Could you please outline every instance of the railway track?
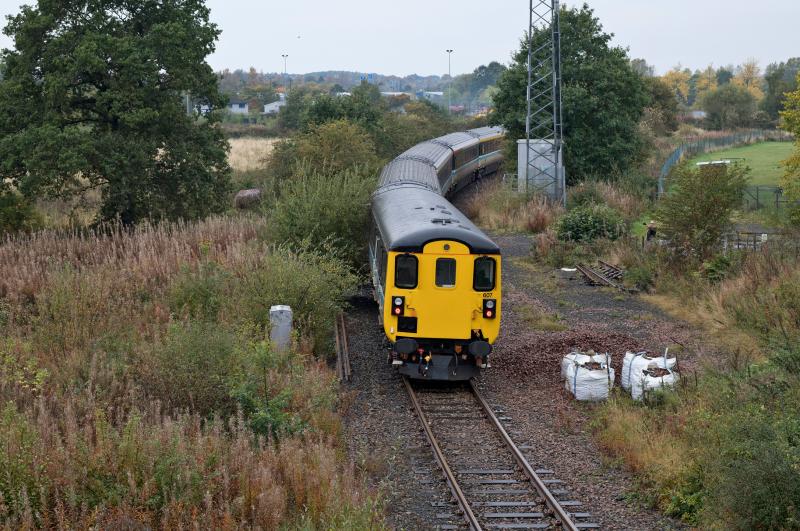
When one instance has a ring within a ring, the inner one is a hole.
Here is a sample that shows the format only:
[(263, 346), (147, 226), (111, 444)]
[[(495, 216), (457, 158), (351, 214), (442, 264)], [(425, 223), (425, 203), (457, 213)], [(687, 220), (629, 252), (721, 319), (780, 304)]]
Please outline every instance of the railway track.
[(352, 374), (350, 359), (349, 343), (348, 341), (346, 325), (343, 313), (339, 313), (336, 317), (335, 322), (335, 347), (337, 356), (336, 369), (340, 381), (350, 381)]
[(597, 529), (599, 525), (590, 521), (591, 515), (580, 510), (581, 502), (569, 499), (567, 490), (561, 487), (563, 482), (553, 477), (553, 471), (533, 468), (523, 453), (532, 447), (515, 445), (504, 425), (511, 420), (490, 405), (472, 380), (468, 386), (451, 387), (417, 382), (404, 378), (404, 384), (437, 462), (442, 470), (456, 504), (437, 502), (443, 511), (439, 516), (445, 522), (438, 524), (440, 529), (470, 529), (476, 531), (484, 529)]
[(579, 263), (576, 267), (580, 273), (584, 276), (589, 283), (593, 285), (604, 285), (625, 291), (629, 291), (620, 282), (624, 274), (624, 270), (600, 260), (597, 261), (599, 265), (595, 268)]

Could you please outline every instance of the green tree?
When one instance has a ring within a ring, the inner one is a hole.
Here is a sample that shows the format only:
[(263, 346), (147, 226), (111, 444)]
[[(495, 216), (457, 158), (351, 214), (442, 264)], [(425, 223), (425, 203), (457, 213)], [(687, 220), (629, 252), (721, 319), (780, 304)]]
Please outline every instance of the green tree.
[(723, 233), (729, 226), (733, 210), (740, 206), (747, 181), (748, 168), (737, 164), (732, 166), (718, 165), (695, 168), (684, 165), (675, 170), (673, 184), (669, 193), (660, 201), (656, 216), (660, 229), (678, 255), (702, 260), (711, 256), (718, 247)]
[[(784, 163), (786, 170), (781, 182), (784, 191), (788, 198), (795, 201), (800, 201), (800, 88), (797, 89), (792, 92), (786, 94), (786, 98), (784, 102), (784, 109), (781, 113), (782, 122), (781, 127), (785, 130), (794, 134), (796, 138), (796, 148), (794, 154), (787, 160)], [(800, 213), (796, 208), (793, 217), (798, 224), (800, 224)], [(800, 86), (800, 73), (795, 80), (799, 88)]]
[(764, 77), (766, 84), (765, 96), (761, 103), (761, 109), (768, 113), (772, 120), (777, 120), (781, 111), (784, 109), (784, 102), (788, 93), (797, 89), (798, 85), (797, 80), (797, 76), (800, 71), (800, 57), (793, 57), (785, 62), (771, 64), (767, 66)]
[(678, 101), (672, 89), (662, 80), (656, 77), (648, 77), (643, 80), (649, 93), (650, 99), (649, 108), (657, 111), (660, 118), (660, 123), (661, 129), (656, 131), (661, 134), (677, 130), (678, 126)]
[(717, 85), (720, 86), (730, 83), (734, 76), (734, 67), (731, 65), (725, 67), (721, 67), (717, 70), (716, 75)]
[(337, 174), (357, 166), (369, 166), (377, 174), (379, 163), (373, 139), (362, 127), (345, 119), (312, 125), (308, 130), (292, 138), (279, 142), (270, 154), (268, 164), (268, 173), (275, 180), (276, 186), (280, 187), (282, 183), (297, 172), (299, 163), (304, 163), (308, 169), (328, 174)]
[(220, 31), (209, 20), (209, 11), (202, 0), (99, 0), (92, 2), (67, 0), (59, 2), (43, 1), (36, 6), (24, 6), (19, 14), (10, 18), (4, 32), (14, 39), (15, 50), (5, 50), (6, 74), (0, 85), (0, 181), (13, 185), (29, 198), (40, 196), (63, 197), (99, 188), (103, 194), (102, 218), (118, 218), (128, 224), (144, 218), (196, 218), (224, 209), (229, 184), (229, 168), (226, 161), (227, 145), (213, 112), (205, 116), (187, 112), (187, 100), (218, 110), (225, 103), (218, 91), (216, 76), (205, 60), (213, 50)]
[[(637, 125), (648, 102), (648, 95), (641, 77), (631, 68), (625, 48), (609, 46), (612, 35), (603, 32), (601, 24), (585, 3), (582, 8), (562, 9), (561, 15), (562, 89), (566, 169), (568, 181), (572, 183), (591, 177), (608, 177), (617, 170), (624, 171), (637, 161), (642, 154), (643, 143), (637, 132)], [(500, 78), (494, 100), (496, 109), (491, 118), (493, 123), (502, 124), (509, 132), (511, 141), (525, 136), (527, 39), (523, 38), (512, 64)], [(534, 44), (544, 36), (541, 31), (534, 35)]]
[(756, 100), (752, 93), (745, 87), (732, 83), (728, 83), (708, 92), (704, 98), (702, 104), (707, 114), (706, 119), (709, 127), (713, 129), (722, 129), (751, 126), (756, 108)]
[(631, 67), (634, 71), (642, 77), (647, 78), (655, 76), (655, 66), (648, 64), (646, 60), (642, 58), (635, 58), (630, 61)]

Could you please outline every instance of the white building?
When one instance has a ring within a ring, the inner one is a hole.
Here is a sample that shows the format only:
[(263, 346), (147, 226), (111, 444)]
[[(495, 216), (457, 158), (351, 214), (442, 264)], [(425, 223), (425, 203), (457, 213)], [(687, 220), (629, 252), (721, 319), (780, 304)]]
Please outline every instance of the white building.
[(241, 100), (235, 99), (231, 99), (227, 107), (228, 111), (233, 114), (249, 114), (249, 106), (248, 102)]
[(279, 99), (278, 101), (267, 104), (264, 105), (263, 114), (268, 115), (272, 115), (277, 114), (280, 110), (280, 108), (286, 105), (285, 94), (279, 93)]

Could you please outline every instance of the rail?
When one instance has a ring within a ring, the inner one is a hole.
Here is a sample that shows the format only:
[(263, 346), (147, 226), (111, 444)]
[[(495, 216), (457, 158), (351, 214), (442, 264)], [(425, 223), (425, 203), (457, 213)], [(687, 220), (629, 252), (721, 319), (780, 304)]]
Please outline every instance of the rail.
[[(506, 448), (529, 484), (528, 491), (512, 491), (509, 495), (520, 496), (528, 492), (544, 501), (538, 503), (548, 510), (538, 513), (517, 513), (509, 512), (476, 514), (472, 507), (532, 507), (535, 503), (515, 501), (501, 502), (470, 501), (468, 494), (476, 497), (487, 494), (479, 491), (469, 492), (463, 488), (444, 452), (448, 448), (457, 458), (465, 454), (453, 449), (453, 441), (449, 439), (449, 445), (444, 445), (437, 439), (431, 419), (427, 414), (416, 391), (408, 378), (404, 376), (403, 383), (422, 426), (425, 436), (433, 451), (435, 459), (445, 476), (446, 482), (461, 511), (464, 520), (473, 531), (483, 530), (481, 520), (489, 520), (485, 527), (540, 529), (550, 527), (548, 523), (520, 523), (518, 519), (545, 518), (545, 512), (554, 520), (553, 525), (565, 530), (574, 531), (580, 529), (599, 528), (597, 524), (584, 521), (576, 524), (567, 507), (581, 504), (575, 501), (560, 501), (528, 461), (519, 447), (513, 441), (499, 418), (474, 381), (470, 381), (469, 393), (480, 406), (480, 410), (503, 443), (496, 448)], [(458, 474), (512, 474), (513, 470), (470, 469), (462, 470)], [(504, 485), (521, 482), (513, 480), (502, 479), (477, 482)], [(478, 439), (478, 432), (461, 434), (463, 439), (472, 442)], [(445, 407), (448, 415), (459, 415), (453, 405)], [(573, 513), (580, 518), (589, 518), (589, 513)], [(499, 523), (504, 518), (517, 521), (514, 523)], [(477, 429), (479, 423), (469, 423), (470, 429)], [(452, 416), (439, 419), (443, 421), (456, 418)], [(550, 470), (540, 470), (544, 474), (553, 474)], [(453, 433), (451, 426), (444, 434)], [(557, 480), (549, 480), (552, 484), (561, 483)], [(494, 436), (488, 431), (484, 435)], [(437, 401), (431, 407), (436, 408)], [(434, 408), (432, 415), (437, 415)]]
[(340, 381), (350, 381), (352, 376), (349, 347), (346, 325), (343, 313), (339, 313), (336, 317), (335, 322), (335, 346), (337, 357), (336, 370)]

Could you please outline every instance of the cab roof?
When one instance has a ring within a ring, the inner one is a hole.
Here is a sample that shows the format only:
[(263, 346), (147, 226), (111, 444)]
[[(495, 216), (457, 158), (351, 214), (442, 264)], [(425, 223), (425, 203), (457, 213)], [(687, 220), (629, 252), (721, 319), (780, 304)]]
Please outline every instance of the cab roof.
[(398, 183), (396, 185), (383, 187), (373, 194), (372, 204), (375, 221), (387, 251), (421, 253), (428, 242), (445, 240), (460, 242), (467, 246), (472, 254), (500, 254), (499, 247), (454, 206), (439, 194), (416, 184)]

